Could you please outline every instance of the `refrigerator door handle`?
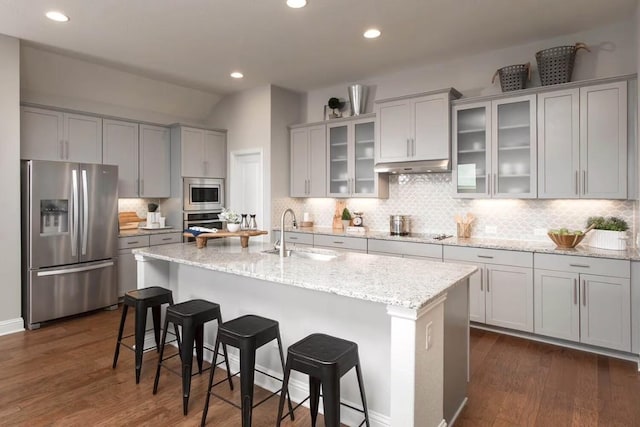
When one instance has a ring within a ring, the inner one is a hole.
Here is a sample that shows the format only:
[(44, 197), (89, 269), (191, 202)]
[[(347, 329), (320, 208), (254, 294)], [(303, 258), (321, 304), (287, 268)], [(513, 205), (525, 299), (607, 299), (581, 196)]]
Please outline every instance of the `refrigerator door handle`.
[(82, 244), (82, 255), (86, 255), (88, 238), (89, 207), (88, 206), (88, 191), (87, 172), (84, 168), (82, 171), (83, 201), (83, 211)]
[(71, 255), (75, 257), (77, 254), (77, 247), (78, 225), (78, 181), (77, 170), (74, 169), (72, 172), (72, 195), (71, 202), (72, 206), (71, 213), (71, 228), (70, 232), (71, 242)]
[(57, 269), (55, 270), (41, 271), (37, 273), (38, 277), (59, 275), (96, 270), (99, 269), (113, 266), (115, 262), (111, 261), (107, 261), (96, 264), (80, 267), (68, 268)]

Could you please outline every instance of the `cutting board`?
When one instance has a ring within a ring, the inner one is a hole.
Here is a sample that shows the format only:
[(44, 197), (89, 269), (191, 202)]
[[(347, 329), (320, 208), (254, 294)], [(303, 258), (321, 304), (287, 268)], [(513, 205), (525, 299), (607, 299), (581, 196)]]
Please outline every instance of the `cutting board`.
[(118, 216), (119, 220), (119, 228), (122, 230), (131, 229), (137, 229), (140, 222), (144, 222), (147, 220), (139, 217), (136, 212), (119, 212)]

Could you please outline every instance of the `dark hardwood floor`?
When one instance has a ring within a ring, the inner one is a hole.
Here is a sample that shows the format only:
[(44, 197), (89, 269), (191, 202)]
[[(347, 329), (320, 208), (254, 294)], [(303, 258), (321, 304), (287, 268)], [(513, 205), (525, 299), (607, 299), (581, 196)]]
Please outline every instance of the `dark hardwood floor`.
[[(158, 395), (151, 395), (157, 357), (155, 352), (145, 353), (140, 385), (135, 384), (133, 353), (123, 348), (117, 369), (113, 370), (111, 366), (120, 311), (102, 312), (55, 323), (37, 330), (0, 337), (0, 426), (122, 426), (126, 425), (183, 426), (199, 426), (208, 375), (193, 377), (189, 415), (183, 418), (180, 378), (163, 369)], [(471, 382), (469, 388), (469, 403), (455, 425), (462, 426), (640, 426), (640, 376), (632, 363), (483, 331), (471, 330)], [(240, 411), (216, 399), (212, 399), (207, 426), (240, 426)], [(274, 426), (278, 403), (275, 398), (254, 410), (254, 427)], [(295, 422), (285, 421), (285, 426), (310, 426), (307, 408), (299, 408)], [(131, 334), (133, 322), (130, 316), (127, 328)], [(257, 396), (264, 395), (264, 391), (258, 389)]]

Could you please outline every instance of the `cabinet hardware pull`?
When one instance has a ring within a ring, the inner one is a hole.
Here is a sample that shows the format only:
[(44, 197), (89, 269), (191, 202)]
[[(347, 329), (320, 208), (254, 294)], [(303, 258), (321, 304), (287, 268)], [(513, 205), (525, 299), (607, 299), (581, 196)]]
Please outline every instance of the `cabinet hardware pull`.
[(141, 195), (144, 195), (144, 179), (142, 179), (140, 180), (141, 186)]
[(578, 295), (577, 297), (578, 291), (577, 286), (577, 279), (574, 279), (574, 305), (578, 305), (578, 299), (577, 301)]
[(310, 179), (308, 179), (307, 182), (307, 194), (310, 194)]
[(138, 241), (133, 241), (131, 242), (127, 242), (127, 246), (128, 245), (138, 244), (140, 242)]
[(488, 194), (491, 194), (491, 187), (490, 174), (487, 174), (486, 179), (486, 185)]
[(60, 149), (60, 153), (59, 153), (61, 161), (62, 160), (64, 160), (64, 141), (62, 140), (60, 140), (60, 145), (59, 143)]
[(291, 236), (288, 238), (291, 240), (297, 240), (298, 238), (299, 237)]
[(482, 258), (491, 259), (495, 258), (493, 256), (483, 255), (477, 255), (478, 258)]
[(415, 157), (416, 153), (415, 140), (414, 138), (411, 139), (412, 143), (412, 156)]
[(587, 191), (587, 174), (586, 170), (583, 170), (583, 195), (586, 195)]
[(496, 194), (498, 193), (497, 182), (497, 173), (495, 174), (493, 174), (493, 188), (494, 194)]
[(162, 241), (167, 241), (172, 240), (172, 238), (163, 238)]
[(483, 276), (481, 271), (480, 280), (480, 291), (483, 291)]
[(586, 268), (590, 268), (590, 266), (589, 265), (579, 264), (569, 264), (569, 266), (573, 267)]
[(66, 157), (65, 157), (67, 161), (69, 158), (69, 142), (67, 141), (65, 141), (66, 153)]
[(575, 194), (578, 195), (579, 195), (579, 173), (577, 169), (575, 172)]
[(407, 138), (406, 145), (407, 157), (411, 157), (410, 150), (410, 140), (411, 139)]
[(344, 242), (342, 241), (333, 241), (334, 244), (344, 244)]
[(585, 306), (586, 308), (587, 303), (586, 286), (586, 282), (583, 278), (582, 283), (582, 290), (583, 302), (583, 306)]
[(488, 294), (490, 291), (490, 281), (489, 279), (490, 275), (490, 271), (488, 267), (486, 270), (486, 290)]

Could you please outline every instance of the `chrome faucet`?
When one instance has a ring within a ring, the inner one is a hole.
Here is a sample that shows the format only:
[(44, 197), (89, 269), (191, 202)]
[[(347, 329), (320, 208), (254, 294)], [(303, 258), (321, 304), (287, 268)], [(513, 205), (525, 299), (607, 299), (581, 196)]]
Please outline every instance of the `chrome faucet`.
[(285, 238), (285, 218), (288, 211), (293, 216), (293, 221), (294, 227), (296, 223), (296, 219), (295, 214), (292, 209), (288, 208), (283, 211), (281, 216), (280, 229), (280, 245), (279, 254), (281, 258), (285, 257), (287, 253), (286, 249)]

